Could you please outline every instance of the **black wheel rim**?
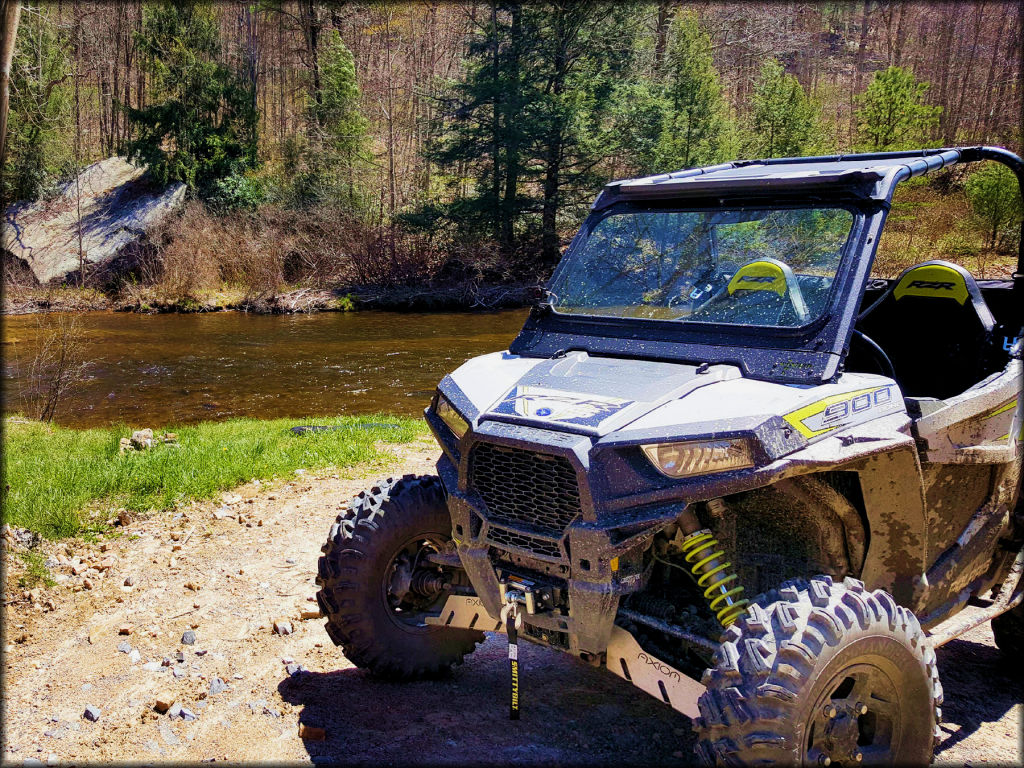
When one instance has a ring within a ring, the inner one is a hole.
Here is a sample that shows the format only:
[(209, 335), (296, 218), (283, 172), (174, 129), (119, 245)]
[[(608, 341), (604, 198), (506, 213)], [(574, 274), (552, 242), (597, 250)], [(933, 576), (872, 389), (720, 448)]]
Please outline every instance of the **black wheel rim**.
[(888, 673), (874, 664), (865, 662), (848, 666), (833, 677), (818, 698), (808, 720), (805, 764), (831, 766), (891, 765), (898, 750), (902, 729), (902, 720), (899, 692)]
[(408, 567), (413, 572), (423, 564), (424, 555), (431, 552), (438, 552), (443, 548), (444, 540), (432, 535), (421, 535), (409, 539), (396, 550), (389, 560), (381, 586), (381, 597), (389, 617), (396, 625), (406, 631), (419, 632), (430, 631), (433, 627), (424, 623), (425, 616), (437, 612), (443, 603), (446, 596), (444, 592), (431, 597), (424, 597), (408, 591), (401, 595), (396, 594), (396, 577), (401, 567)]

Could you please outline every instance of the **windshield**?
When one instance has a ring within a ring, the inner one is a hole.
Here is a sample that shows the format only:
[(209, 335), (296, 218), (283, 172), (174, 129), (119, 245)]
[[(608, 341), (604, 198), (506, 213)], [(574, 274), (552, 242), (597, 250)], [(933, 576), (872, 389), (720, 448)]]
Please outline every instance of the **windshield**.
[(585, 239), (570, 249), (550, 285), (552, 307), (558, 313), (762, 326), (800, 327), (823, 315), (855, 216), (846, 208), (808, 208), (804, 209), (685, 211), (633, 211), (614, 213), (597, 221)]

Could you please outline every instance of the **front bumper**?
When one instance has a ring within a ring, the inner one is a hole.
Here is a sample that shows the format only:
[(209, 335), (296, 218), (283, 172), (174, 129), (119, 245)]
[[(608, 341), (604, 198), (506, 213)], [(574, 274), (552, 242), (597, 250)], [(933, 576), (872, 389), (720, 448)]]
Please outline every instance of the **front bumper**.
[[(644, 587), (651, 563), (644, 554), (653, 535), (678, 517), (685, 505), (677, 500), (630, 509), (627, 513), (597, 515), (588, 478), (591, 441), (589, 437), (496, 422), (484, 422), (454, 446), (444, 426), (428, 416), (428, 421), (445, 450), (437, 468), (447, 492), (453, 528), (461, 561), (480, 600), (491, 618), (501, 615), (500, 583), (511, 575), (522, 576), (551, 589), (559, 598), (523, 618), (525, 623), (538, 631), (525, 631), (525, 636), (563, 646), (573, 654), (599, 654), (606, 651), (621, 597)], [(566, 460), (577, 476), (580, 513), (556, 534), (494, 515), (470, 479), (474, 448), (480, 443)]]

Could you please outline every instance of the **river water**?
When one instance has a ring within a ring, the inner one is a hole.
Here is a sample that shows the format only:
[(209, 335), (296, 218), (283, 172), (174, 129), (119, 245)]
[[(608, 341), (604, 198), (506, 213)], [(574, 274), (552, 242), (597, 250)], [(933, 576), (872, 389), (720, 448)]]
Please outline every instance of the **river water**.
[[(305, 315), (252, 315), (235, 312), (151, 315), (99, 312), (79, 315), (91, 364), (86, 382), (62, 402), (55, 421), (66, 426), (86, 427), (122, 422), (134, 427), (170, 425), (243, 416), (266, 418), (385, 412), (413, 416), (421, 414), (442, 376), (473, 356), (507, 348), (526, 318), (526, 309), (487, 313), (447, 313), (329, 312)], [(3, 412), (23, 410), (22, 389), (27, 384), (26, 369), (37, 348), (38, 316), (8, 316), (3, 318)]]

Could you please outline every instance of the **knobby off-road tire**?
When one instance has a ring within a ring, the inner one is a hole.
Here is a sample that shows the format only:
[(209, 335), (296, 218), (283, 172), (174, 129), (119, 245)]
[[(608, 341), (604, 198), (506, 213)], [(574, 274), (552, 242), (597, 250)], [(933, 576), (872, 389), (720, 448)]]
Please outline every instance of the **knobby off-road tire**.
[(451, 522), (441, 481), (435, 476), (406, 475), (400, 479), (391, 478), (359, 494), (333, 524), (318, 563), (318, 603), (327, 620), (326, 631), (335, 644), (341, 646), (347, 659), (383, 678), (402, 680), (436, 676), (459, 664), (484, 638), (482, 632), (423, 625), (413, 613), (396, 613), (388, 598), (387, 587), (396, 558), (418, 542), (429, 541), (439, 546), (451, 539)]
[(1009, 611), (991, 619), (991, 626), (996, 645), (1009, 658), (1019, 658), (1024, 652), (1024, 602)]
[(699, 700), (700, 717), (695, 720), (698, 755), (710, 765), (770, 764), (791, 765), (927, 765), (931, 760), (937, 739), (942, 699), (934, 652), (915, 616), (880, 589), (869, 593), (858, 579), (846, 578), (840, 586), (824, 575), (808, 581), (794, 581), (757, 599), (744, 616), (726, 630), (712, 668), (701, 679), (707, 690)]

